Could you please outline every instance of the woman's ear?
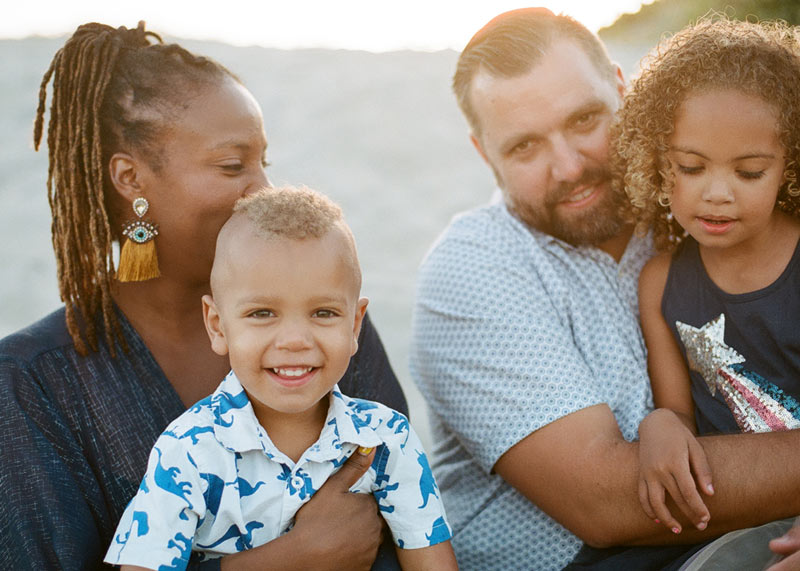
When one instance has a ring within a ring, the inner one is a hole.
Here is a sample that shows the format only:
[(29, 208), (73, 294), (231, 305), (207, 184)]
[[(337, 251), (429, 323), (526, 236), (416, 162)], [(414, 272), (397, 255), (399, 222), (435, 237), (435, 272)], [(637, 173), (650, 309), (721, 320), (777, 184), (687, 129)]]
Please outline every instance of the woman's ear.
[(135, 198), (140, 197), (142, 192), (141, 181), (141, 171), (137, 159), (128, 153), (122, 152), (117, 152), (111, 158), (109, 162), (109, 169), (110, 179), (118, 194), (124, 198), (131, 204)]

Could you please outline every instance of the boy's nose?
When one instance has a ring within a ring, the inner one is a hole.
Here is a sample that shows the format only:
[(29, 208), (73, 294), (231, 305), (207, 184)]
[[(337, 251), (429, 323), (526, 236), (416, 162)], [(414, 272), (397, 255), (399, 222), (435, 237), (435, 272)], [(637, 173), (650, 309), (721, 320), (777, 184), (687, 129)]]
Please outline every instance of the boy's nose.
[(296, 322), (282, 324), (275, 340), (275, 345), (277, 349), (292, 351), (300, 351), (310, 348), (313, 344), (311, 336), (307, 328)]

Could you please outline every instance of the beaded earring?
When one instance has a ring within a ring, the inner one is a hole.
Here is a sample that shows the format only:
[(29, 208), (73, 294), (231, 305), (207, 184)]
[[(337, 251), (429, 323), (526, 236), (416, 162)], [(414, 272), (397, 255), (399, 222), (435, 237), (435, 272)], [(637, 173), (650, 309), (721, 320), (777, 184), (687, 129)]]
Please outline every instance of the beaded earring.
[(143, 281), (159, 277), (160, 273), (154, 239), (158, 234), (158, 226), (151, 221), (143, 218), (149, 208), (149, 203), (144, 197), (138, 197), (133, 201), (132, 208), (138, 218), (130, 220), (123, 225), (122, 234), (127, 238), (121, 249), (119, 266), (117, 272), (117, 280), (121, 282)]

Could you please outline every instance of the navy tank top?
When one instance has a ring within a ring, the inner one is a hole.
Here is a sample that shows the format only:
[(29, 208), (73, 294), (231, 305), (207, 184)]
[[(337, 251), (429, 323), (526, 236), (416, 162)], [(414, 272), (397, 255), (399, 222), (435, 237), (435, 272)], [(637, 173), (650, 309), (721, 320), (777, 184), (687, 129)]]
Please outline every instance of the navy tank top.
[(704, 268), (696, 241), (689, 236), (673, 255), (662, 299), (662, 313), (676, 338), (690, 370), (691, 390), (695, 404), (695, 415), (699, 434), (782, 430), (800, 427), (800, 294), (800, 241), (789, 263), (778, 279), (763, 289), (742, 294), (728, 294), (715, 285)]

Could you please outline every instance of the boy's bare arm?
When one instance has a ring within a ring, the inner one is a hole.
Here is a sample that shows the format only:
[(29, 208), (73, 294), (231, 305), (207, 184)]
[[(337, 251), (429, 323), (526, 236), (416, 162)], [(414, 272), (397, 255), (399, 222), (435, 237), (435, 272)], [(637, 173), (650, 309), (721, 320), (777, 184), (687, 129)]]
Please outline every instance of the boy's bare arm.
[(457, 571), (458, 568), (453, 550), (450, 541), (445, 541), (432, 546), (416, 549), (396, 549), (398, 560), (403, 571)]
[(638, 470), (638, 443), (629, 443), (623, 439), (611, 410), (603, 403), (572, 413), (534, 432), (506, 452), (495, 465), (495, 471), (539, 507), (590, 545), (597, 546), (693, 543), (731, 530), (760, 524), (800, 513), (800, 494), (796, 494), (800, 473), (800, 456), (796, 452), (800, 443), (800, 431), (703, 437), (699, 439), (707, 454), (715, 480), (716, 496), (707, 500), (712, 522), (705, 531), (696, 531), (686, 522), (682, 533), (676, 535), (648, 519), (640, 507), (637, 492)]

